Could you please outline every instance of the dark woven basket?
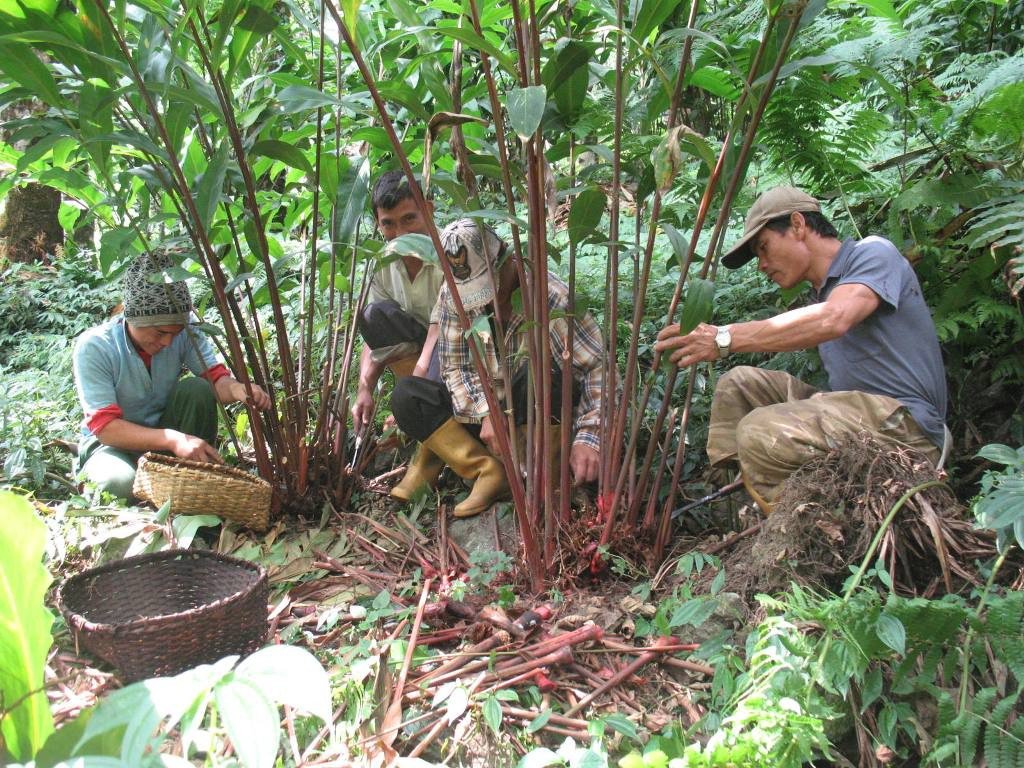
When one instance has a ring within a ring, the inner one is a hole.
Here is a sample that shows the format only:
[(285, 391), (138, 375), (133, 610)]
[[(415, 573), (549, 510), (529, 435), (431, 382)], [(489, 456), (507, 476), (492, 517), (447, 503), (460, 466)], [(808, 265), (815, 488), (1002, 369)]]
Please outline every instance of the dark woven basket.
[(256, 564), (208, 551), (174, 550), (129, 558), (92, 569), (68, 579), (60, 589), (58, 599), (63, 614), (81, 645), (120, 670), (125, 681), (169, 675), (234, 654), (245, 655), (263, 646), (267, 631), (267, 604), (269, 593), (266, 572)]

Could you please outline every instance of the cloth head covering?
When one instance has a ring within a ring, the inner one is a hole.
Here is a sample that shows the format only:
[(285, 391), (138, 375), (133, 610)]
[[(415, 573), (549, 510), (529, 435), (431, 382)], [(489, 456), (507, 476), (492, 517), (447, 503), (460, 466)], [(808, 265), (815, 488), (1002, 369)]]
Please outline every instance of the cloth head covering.
[(797, 212), (820, 212), (821, 208), (817, 200), (801, 190), (790, 186), (778, 186), (761, 195), (751, 208), (746, 217), (743, 237), (723, 256), (722, 263), (729, 268), (738, 268), (755, 257), (749, 246), (750, 242), (761, 230), (765, 225), (774, 219)]
[(168, 281), (161, 274), (176, 265), (167, 251), (144, 252), (127, 268), (123, 280), (123, 314), (126, 321), (136, 327), (187, 325), (193, 304), (185, 281)]
[[(506, 245), (493, 230), (471, 219), (462, 219), (447, 226), (439, 235), (444, 252), (443, 256), (448, 262), (456, 281), (458, 292), (464, 307), (468, 311), (484, 306), (494, 299), (494, 287), (491, 277), (491, 271), (497, 272)], [(447, 303), (452, 304), (450, 296)]]

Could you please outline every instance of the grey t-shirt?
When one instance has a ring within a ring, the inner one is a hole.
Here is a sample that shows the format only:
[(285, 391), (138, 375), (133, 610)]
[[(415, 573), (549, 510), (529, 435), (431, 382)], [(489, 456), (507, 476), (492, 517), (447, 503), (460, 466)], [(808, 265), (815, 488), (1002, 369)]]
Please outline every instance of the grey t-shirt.
[(860, 391), (893, 397), (905, 405), (917, 423), (936, 445), (942, 447), (947, 400), (945, 373), (934, 325), (914, 270), (891, 241), (872, 235), (858, 242), (852, 239), (844, 241), (829, 270), (817, 300), (824, 301), (835, 287), (842, 284), (862, 284), (877, 294), (881, 302), (874, 312), (840, 338), (818, 345), (832, 391)]

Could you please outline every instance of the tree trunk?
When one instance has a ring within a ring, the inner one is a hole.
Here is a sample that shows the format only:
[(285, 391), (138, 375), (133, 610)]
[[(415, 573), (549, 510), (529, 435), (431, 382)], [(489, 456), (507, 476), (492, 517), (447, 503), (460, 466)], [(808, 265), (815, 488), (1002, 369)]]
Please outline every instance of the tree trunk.
[(0, 261), (4, 258), (13, 262), (25, 262), (48, 261), (62, 244), (64, 239), (64, 232), (57, 219), (62, 197), (60, 192), (37, 183), (31, 183), (12, 188), (6, 198), (3, 213), (0, 217)]

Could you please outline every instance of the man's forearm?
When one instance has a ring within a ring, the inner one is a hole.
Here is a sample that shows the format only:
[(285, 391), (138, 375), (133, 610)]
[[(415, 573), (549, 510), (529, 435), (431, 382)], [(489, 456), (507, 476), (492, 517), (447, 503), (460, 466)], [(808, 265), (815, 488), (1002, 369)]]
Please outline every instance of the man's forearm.
[(427, 334), (423, 344), (422, 349), (415, 368), (415, 375), (426, 376), (429, 369), (434, 349), (438, 340), (439, 332), (439, 328), (437, 323), (431, 323), (428, 327)]
[(172, 429), (158, 428), (152, 428), (133, 423), (123, 419), (115, 419), (107, 424), (96, 436), (101, 444), (115, 448), (136, 452), (155, 451), (173, 451), (176, 438), (183, 434)]
[(358, 384), (358, 388), (372, 392), (380, 378), (383, 371), (384, 365), (373, 360), (372, 351), (369, 347), (364, 345), (361, 354)]

